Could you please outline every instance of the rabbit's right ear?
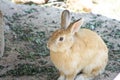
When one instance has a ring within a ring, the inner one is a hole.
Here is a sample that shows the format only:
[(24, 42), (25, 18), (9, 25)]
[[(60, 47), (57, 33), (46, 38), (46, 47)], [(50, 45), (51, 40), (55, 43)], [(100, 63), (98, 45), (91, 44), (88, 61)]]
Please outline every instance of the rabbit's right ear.
[(84, 21), (84, 19), (82, 18), (80, 19), (78, 19), (78, 20), (74, 22), (72, 26), (69, 27), (71, 28), (69, 28), (71, 33), (74, 34), (74, 33), (79, 31), (80, 28)]
[(61, 18), (61, 27), (62, 29), (66, 29), (69, 25), (71, 20), (70, 16), (70, 12), (68, 10), (64, 10), (62, 13)]

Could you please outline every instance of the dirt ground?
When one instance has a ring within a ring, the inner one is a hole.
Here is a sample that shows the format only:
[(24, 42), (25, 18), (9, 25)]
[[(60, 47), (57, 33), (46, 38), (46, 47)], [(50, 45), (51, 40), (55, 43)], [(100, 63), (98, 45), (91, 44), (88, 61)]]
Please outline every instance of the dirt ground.
[[(60, 17), (61, 13), (63, 10), (63, 8), (52, 7), (48, 6), (32, 5), (21, 5), (19, 4), (17, 5), (8, 1), (4, 0), (0, 0), (0, 10), (3, 12), (5, 24), (5, 51), (4, 55), (0, 60), (0, 80), (56, 80), (59, 75), (58, 71), (56, 69), (52, 63), (49, 57), (49, 51), (46, 46), (46, 43), (49, 37), (52, 32), (60, 27)], [(101, 15), (90, 13), (75, 13), (71, 12), (72, 20), (73, 21), (82, 17), (86, 20), (85, 21), (82, 27), (83, 28), (88, 28), (94, 31), (95, 31), (103, 38), (107, 45), (109, 49), (109, 61), (105, 71), (102, 75), (98, 76), (95, 80), (113, 80), (118, 73), (120, 73), (120, 41), (120, 21), (119, 21), (115, 19), (111, 19)]]

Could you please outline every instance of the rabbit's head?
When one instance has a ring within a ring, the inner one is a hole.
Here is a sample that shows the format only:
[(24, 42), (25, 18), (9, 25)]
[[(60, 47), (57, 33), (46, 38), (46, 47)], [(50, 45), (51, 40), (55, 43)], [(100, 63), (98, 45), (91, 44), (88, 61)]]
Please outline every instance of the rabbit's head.
[(47, 45), (50, 50), (50, 51), (57, 52), (64, 52), (70, 49), (74, 43), (75, 41), (75, 36), (74, 38), (75, 33), (79, 31), (81, 24), (82, 26), (83, 20), (84, 19), (80, 19), (70, 24), (70, 18), (71, 20), (70, 16), (70, 12), (68, 10), (64, 10), (62, 13), (61, 18), (61, 29), (59, 29), (52, 33), (51, 37), (49, 38), (48, 43)]

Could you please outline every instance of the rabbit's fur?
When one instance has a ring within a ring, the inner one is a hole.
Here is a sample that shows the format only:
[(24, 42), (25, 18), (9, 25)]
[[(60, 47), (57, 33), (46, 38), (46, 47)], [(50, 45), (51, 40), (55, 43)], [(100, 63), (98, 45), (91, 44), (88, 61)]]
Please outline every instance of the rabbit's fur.
[[(54, 32), (53, 33), (49, 39), (49, 40), (47, 45), (50, 50), (50, 55), (51, 59), (55, 66), (59, 71), (60, 73), (60, 78), (59, 76), (58, 80), (88, 80), (92, 79), (96, 76), (102, 73), (104, 70), (107, 64), (108, 60), (108, 50), (106, 45), (100, 36), (96, 33), (88, 29), (80, 29), (81, 24), (82, 26), (83, 20), (84, 19), (80, 19), (70, 24), (69, 18), (70, 20), (70, 14), (68, 10), (64, 10), (61, 17), (62, 20), (60, 21), (62, 22), (61, 29), (57, 30)], [(79, 75), (76, 74), (80, 73), (81, 71), (81, 74)], [(67, 25), (68, 24), (70, 25)]]
[(4, 45), (5, 47), (4, 40), (4, 27), (3, 16), (0, 10), (0, 57), (2, 57), (4, 52)]

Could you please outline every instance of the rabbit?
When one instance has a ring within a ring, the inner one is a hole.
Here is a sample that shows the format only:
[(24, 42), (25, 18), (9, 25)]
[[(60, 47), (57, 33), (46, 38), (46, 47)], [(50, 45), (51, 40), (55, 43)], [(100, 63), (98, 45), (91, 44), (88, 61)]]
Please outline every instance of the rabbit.
[[(81, 30), (81, 25), (83, 24), (84, 20), (83, 18), (77, 20), (72, 23), (70, 23), (70, 13), (68, 10), (64, 10), (62, 13), (61, 18), (61, 28), (52, 33), (52, 34), (49, 39), (47, 43), (47, 46), (50, 51), (50, 58), (53, 63), (57, 69), (58, 69), (60, 73), (60, 78), (59, 76), (58, 80), (90, 80), (95, 78), (93, 77), (95, 77), (100, 74), (104, 71), (108, 61), (108, 49), (106, 45), (102, 39), (97, 33), (92, 31), (88, 29), (82, 28)], [(79, 74), (80, 73), (82, 74)]]
[(5, 43), (4, 42), (4, 27), (3, 16), (0, 10), (0, 57), (2, 57), (3, 56)]

